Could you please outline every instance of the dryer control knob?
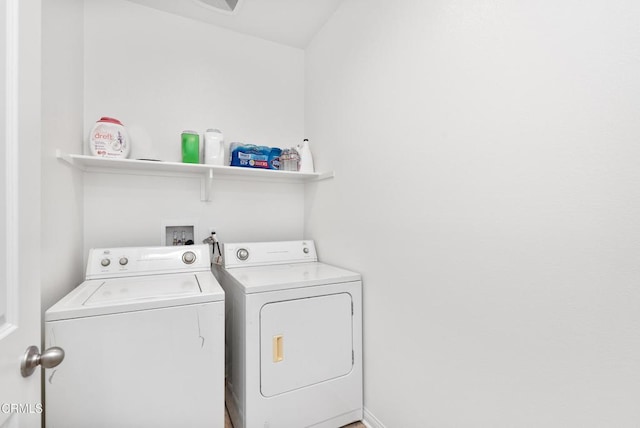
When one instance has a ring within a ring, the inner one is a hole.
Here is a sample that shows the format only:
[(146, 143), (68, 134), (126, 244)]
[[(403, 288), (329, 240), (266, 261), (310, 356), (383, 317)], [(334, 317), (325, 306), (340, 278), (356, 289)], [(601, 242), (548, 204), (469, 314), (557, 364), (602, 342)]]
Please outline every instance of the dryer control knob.
[(106, 267), (110, 265), (110, 259), (106, 258), (105, 258), (101, 260), (101, 265), (104, 267)]
[(308, 247), (304, 247), (303, 250), (304, 253), (307, 254), (308, 254), (310, 250), (309, 249)]
[(122, 266), (124, 266), (128, 264), (128, 259), (125, 257), (123, 257), (119, 259), (119, 264)]
[(236, 255), (239, 260), (243, 261), (247, 260), (249, 256), (249, 252), (247, 249), (243, 248), (242, 248), (237, 251)]
[(195, 253), (191, 251), (188, 251), (184, 253), (182, 257), (183, 262), (187, 264), (191, 264), (195, 262), (196, 258), (196, 257)]

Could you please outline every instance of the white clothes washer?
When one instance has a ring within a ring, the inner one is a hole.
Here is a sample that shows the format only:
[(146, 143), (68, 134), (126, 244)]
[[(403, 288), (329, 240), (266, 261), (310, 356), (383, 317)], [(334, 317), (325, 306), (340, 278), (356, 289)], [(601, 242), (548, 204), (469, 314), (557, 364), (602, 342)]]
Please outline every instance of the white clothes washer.
[(188, 427), (224, 427), (224, 292), (210, 271), (210, 250), (208, 245), (193, 246), (92, 249), (89, 254), (85, 281), (45, 312), (45, 340), (47, 347), (58, 346), (65, 350), (65, 357), (60, 365), (45, 373), (46, 423), (47, 428)]
[(362, 353), (362, 282), (359, 274), (318, 262), (314, 241), (260, 242), (223, 244), (223, 267), (215, 266), (213, 270), (227, 296), (226, 342), (227, 348), (227, 406), (235, 428), (304, 428), (337, 428), (363, 418)]

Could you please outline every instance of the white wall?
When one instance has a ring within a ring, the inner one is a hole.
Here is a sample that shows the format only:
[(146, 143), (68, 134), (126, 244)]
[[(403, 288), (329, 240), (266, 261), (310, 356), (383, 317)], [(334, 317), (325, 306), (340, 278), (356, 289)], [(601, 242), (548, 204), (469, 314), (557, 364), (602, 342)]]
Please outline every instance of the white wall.
[(364, 273), (365, 407), (386, 427), (633, 427), (640, 421), (640, 310), (640, 232), (639, 161), (640, 113), (640, 3), (598, 0), (558, 2), (491, 1), (347, 0), (306, 50), (305, 126), (319, 169), (335, 169), (335, 180), (311, 185), (307, 194), (305, 235), (318, 241), (320, 258)]
[(214, 180), (210, 202), (200, 202), (200, 180), (195, 178), (145, 177), (129, 175), (101, 174), (88, 174), (85, 178), (85, 253), (93, 247), (161, 245), (162, 224), (180, 224), (182, 220), (188, 220), (198, 228), (200, 237), (195, 240), (197, 244), (207, 236), (209, 227), (214, 227), (220, 240), (224, 242), (283, 240), (302, 239), (304, 206), (303, 201), (304, 184), (282, 183), (277, 184), (236, 180)]
[(83, 277), (83, 232), (82, 228), (83, 206), (83, 186), (81, 173), (55, 157), (55, 150), (59, 148), (66, 152), (77, 153), (82, 151), (83, 107), (83, 0), (51, 0), (42, 2), (42, 144), (41, 151), (42, 215), (41, 246), (42, 286), (41, 299), (43, 311), (80, 283)]
[[(86, 136), (96, 120), (103, 115), (119, 118), (129, 130), (132, 140), (132, 158), (157, 158), (170, 161), (180, 161), (180, 133), (187, 128), (201, 132), (210, 127), (221, 128), (227, 142), (236, 141), (272, 146), (287, 147), (300, 142), (304, 136), (304, 54), (302, 50), (272, 43), (121, 0), (114, 1), (86, 0), (85, 5), (85, 64), (84, 131)], [(304, 186), (297, 184), (261, 184), (244, 181), (215, 181), (212, 202), (200, 202), (200, 187), (197, 179), (101, 175), (90, 174), (85, 177), (85, 252), (92, 247), (120, 245), (159, 245), (163, 220), (194, 219), (201, 231), (200, 239), (205, 238), (208, 226), (215, 226), (220, 239), (225, 241), (250, 240), (302, 239)]]

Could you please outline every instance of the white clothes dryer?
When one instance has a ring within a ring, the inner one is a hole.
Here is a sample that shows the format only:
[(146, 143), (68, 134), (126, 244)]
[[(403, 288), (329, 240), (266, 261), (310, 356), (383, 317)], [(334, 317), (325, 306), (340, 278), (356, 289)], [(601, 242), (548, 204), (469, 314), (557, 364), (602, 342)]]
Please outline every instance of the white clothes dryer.
[(66, 352), (61, 365), (45, 373), (46, 426), (50, 428), (179, 427), (224, 427), (224, 292), (210, 271), (210, 250), (208, 245), (193, 246), (92, 249), (89, 254), (85, 281), (45, 312), (45, 341), (47, 346), (59, 346)]
[(288, 241), (280, 242), (223, 244), (224, 267), (214, 266), (213, 270), (227, 296), (226, 342), (227, 348), (227, 406), (235, 428), (304, 428), (335, 428), (363, 419), (362, 354), (362, 282), (359, 274), (318, 262), (314, 241)]

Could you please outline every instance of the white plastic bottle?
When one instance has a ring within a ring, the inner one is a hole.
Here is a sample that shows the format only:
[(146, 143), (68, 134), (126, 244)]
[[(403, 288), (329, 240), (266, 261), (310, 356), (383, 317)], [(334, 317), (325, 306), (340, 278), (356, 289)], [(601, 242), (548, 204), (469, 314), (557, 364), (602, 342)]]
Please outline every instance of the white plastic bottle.
[(204, 163), (211, 165), (224, 165), (224, 152), (225, 154), (224, 145), (224, 140), (223, 135), (219, 129), (207, 129), (204, 135)]
[(299, 171), (305, 173), (314, 173), (314, 167), (313, 160), (310, 148), (308, 139), (304, 139), (302, 144), (296, 146), (298, 152), (300, 157), (300, 164)]
[(108, 117), (102, 117), (96, 123), (92, 129), (89, 138), (89, 145), (90, 153), (94, 156), (99, 156), (109, 158), (128, 158), (130, 151), (130, 143), (128, 135), (124, 127), (120, 121), (116, 119)]

